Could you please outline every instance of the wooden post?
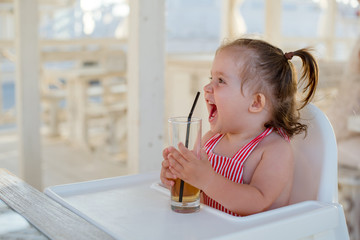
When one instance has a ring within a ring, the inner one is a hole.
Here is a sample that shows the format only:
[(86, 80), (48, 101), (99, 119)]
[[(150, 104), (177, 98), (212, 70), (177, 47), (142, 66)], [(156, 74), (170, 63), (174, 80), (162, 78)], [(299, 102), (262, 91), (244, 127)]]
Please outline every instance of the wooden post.
[(15, 34), (16, 54), (16, 97), (17, 119), (17, 126), (19, 138), (19, 163), (21, 177), (28, 183), (37, 189), (41, 189), (42, 182), (41, 167), (40, 124), (40, 108), (39, 85), (39, 61), (38, 38), (38, 0), (15, 0), (15, 12), (16, 30)]
[(329, 0), (327, 1), (320, 1), (319, 5), (323, 13), (320, 17), (319, 21), (318, 34), (318, 39), (320, 39), (325, 45), (325, 54), (322, 59), (329, 60), (334, 59), (335, 52), (336, 30), (336, 22), (337, 8), (337, 4), (336, 0)]
[[(0, 39), (4, 39), (5, 37), (6, 24), (5, 20), (7, 16), (5, 14), (5, 16), (0, 15)], [(3, 103), (2, 98), (3, 100), (3, 96), (2, 85), (3, 85), (2, 80), (2, 73), (0, 72), (0, 103), (0, 115), (4, 114), (3, 113), (2, 109)]]
[(165, 0), (130, 0), (130, 17), (128, 55), (128, 165), (130, 173), (144, 172), (152, 170), (160, 170), (162, 158), (162, 151), (164, 143), (163, 137), (164, 121), (164, 78), (165, 54)]
[(325, 35), (324, 33), (326, 48), (326, 56), (324, 56), (328, 59), (334, 59), (335, 51), (336, 30), (336, 22), (337, 6), (337, 2), (334, 0), (330, 0), (325, 3), (327, 3), (326, 12), (325, 17), (326, 15), (324, 30), (325, 28)]
[(234, 40), (235, 39), (246, 33), (246, 25), (240, 12), (239, 9), (244, 0), (222, 0), (221, 19), (221, 41), (224, 39)]
[(274, 0), (270, 1), (265, 1), (265, 40), (277, 46), (281, 46), (281, 42), (282, 34), (281, 27), (282, 5), (282, 0)]

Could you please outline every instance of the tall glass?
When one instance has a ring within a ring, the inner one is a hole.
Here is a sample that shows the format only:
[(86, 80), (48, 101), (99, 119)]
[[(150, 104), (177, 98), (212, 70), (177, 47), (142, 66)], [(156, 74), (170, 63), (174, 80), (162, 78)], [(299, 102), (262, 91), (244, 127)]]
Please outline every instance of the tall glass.
[[(202, 123), (200, 118), (194, 118), (188, 119), (188, 117), (173, 117), (168, 119), (169, 125), (169, 145), (173, 146), (178, 149), (178, 143), (181, 142), (189, 149), (196, 154), (197, 157), (200, 158), (201, 141), (202, 131)], [(181, 213), (190, 213), (198, 211), (200, 208), (200, 190), (193, 186), (185, 182), (181, 183), (183, 181), (180, 179), (176, 179), (174, 185), (171, 189), (171, 207), (173, 211)]]

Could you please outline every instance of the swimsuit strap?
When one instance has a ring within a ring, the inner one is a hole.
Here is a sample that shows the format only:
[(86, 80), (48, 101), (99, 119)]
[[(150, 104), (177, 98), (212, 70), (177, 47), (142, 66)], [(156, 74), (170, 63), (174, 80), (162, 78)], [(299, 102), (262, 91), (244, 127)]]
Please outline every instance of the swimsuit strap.
[(220, 134), (216, 134), (206, 142), (204, 146), (205, 150), (209, 157), (209, 161), (210, 161), (214, 170), (218, 173), (222, 175), (235, 182), (241, 183), (243, 176), (242, 169), (243, 171), (243, 165), (245, 161), (261, 140), (270, 134), (273, 130), (273, 128), (267, 128), (263, 132), (248, 143), (238, 150), (234, 156), (230, 158), (218, 155), (213, 152), (213, 150), (217, 144), (222, 138), (224, 135)]
[(222, 139), (223, 135), (221, 134), (216, 134), (208, 140), (204, 146), (204, 148), (207, 154), (209, 154), (214, 148), (218, 142)]
[(283, 137), (286, 141), (290, 142), (290, 139), (286, 132), (283, 128), (277, 128), (276, 130), (279, 135)]
[(240, 149), (232, 158), (234, 159), (238, 159), (238, 158), (242, 159), (244, 158), (246, 159), (255, 148), (262, 139), (271, 134), (274, 129), (275, 128), (272, 127), (268, 128), (263, 132), (252, 140), (247, 144)]
[(234, 173), (241, 173), (239, 174), (230, 174), (233, 176), (229, 179), (235, 182), (242, 183), (243, 181), (243, 166), (248, 157), (260, 142), (264, 138), (272, 133), (274, 129), (272, 126), (271, 128), (267, 128), (266, 130), (251, 141), (240, 149), (232, 158), (234, 161), (238, 162), (238, 163), (234, 170), (235, 170)]

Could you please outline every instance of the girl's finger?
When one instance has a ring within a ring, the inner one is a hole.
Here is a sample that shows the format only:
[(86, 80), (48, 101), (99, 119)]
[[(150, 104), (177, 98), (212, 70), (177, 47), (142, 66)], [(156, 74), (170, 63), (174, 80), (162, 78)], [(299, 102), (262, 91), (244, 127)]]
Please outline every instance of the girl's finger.
[(170, 164), (169, 169), (171, 173), (175, 176), (179, 178), (181, 178), (181, 172), (183, 171), (183, 167), (175, 158), (174, 159), (170, 153), (169, 158), (169, 162)]
[(171, 149), (169, 156), (168, 154), (168, 158), (172, 158), (176, 160), (180, 165), (186, 165), (186, 164), (188, 161), (184, 157), (178, 150), (174, 149), (172, 151)]
[(176, 176), (175, 175), (171, 173), (170, 169), (168, 169), (164, 172), (166, 173), (164, 174), (167, 179), (176, 179)]
[(161, 181), (165, 186), (170, 187), (172, 186), (170, 180), (166, 178), (166, 174), (164, 169), (161, 170), (160, 179)]
[(178, 171), (182, 169), (183, 168), (180, 162), (181, 162), (178, 157), (177, 159), (175, 155), (174, 157), (171, 153), (169, 156), (169, 168), (174, 168), (178, 170)]
[(164, 178), (163, 180), (162, 178), (162, 183), (169, 187), (172, 187), (175, 183), (173, 180)]
[(163, 160), (162, 163), (162, 167), (164, 168), (168, 168), (169, 166), (169, 160), (167, 159), (168, 160)]
[(166, 160), (168, 156), (169, 152), (168, 148), (165, 148), (162, 153), (163, 159), (165, 159)]
[(182, 144), (184, 143), (179, 143), (178, 147), (181, 154), (184, 158), (185, 160), (189, 160), (195, 158), (193, 157), (197, 158), (196, 157), (192, 151), (191, 151)]
[(172, 157), (177, 158), (180, 156), (180, 152), (176, 149), (174, 147), (170, 147), (169, 150), (168, 158), (171, 154)]
[(172, 175), (175, 176), (175, 180), (177, 178), (182, 178), (181, 173), (174, 168), (170, 166), (169, 169), (170, 170)]

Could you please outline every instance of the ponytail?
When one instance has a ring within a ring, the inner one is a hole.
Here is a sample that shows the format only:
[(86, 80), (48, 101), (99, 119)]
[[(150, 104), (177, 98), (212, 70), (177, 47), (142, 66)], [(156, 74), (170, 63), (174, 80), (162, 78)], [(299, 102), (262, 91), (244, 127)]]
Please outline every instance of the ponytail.
[[(301, 101), (301, 106), (297, 109), (299, 110), (306, 106), (313, 98), (314, 97), (318, 82), (318, 65), (315, 59), (310, 52), (311, 49), (307, 48), (304, 48), (293, 52), (294, 56), (297, 56), (301, 58), (302, 62), (302, 74), (300, 80), (298, 81), (298, 85), (304, 83), (306, 84), (302, 91), (305, 96)], [(307, 84), (306, 82), (307, 79)]]

